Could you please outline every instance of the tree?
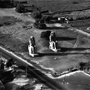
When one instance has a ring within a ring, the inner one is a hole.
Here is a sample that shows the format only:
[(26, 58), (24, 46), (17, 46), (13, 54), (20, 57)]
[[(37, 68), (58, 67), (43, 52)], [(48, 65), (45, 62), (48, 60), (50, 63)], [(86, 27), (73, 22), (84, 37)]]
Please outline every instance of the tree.
[(34, 27), (35, 27), (39, 29), (45, 29), (46, 28), (46, 24), (40, 20), (36, 20), (35, 24), (34, 22)]
[(80, 69), (83, 70), (85, 65), (87, 64), (83, 62), (80, 62), (79, 65), (80, 65)]
[(16, 11), (20, 13), (26, 12), (25, 11), (25, 6), (24, 8), (23, 4), (19, 3), (16, 8)]
[(42, 16), (41, 12), (38, 10), (34, 10), (31, 15), (32, 15), (32, 17), (36, 19), (40, 19)]
[(41, 33), (41, 38), (46, 38), (44, 39), (49, 40), (49, 38), (51, 31), (46, 31)]

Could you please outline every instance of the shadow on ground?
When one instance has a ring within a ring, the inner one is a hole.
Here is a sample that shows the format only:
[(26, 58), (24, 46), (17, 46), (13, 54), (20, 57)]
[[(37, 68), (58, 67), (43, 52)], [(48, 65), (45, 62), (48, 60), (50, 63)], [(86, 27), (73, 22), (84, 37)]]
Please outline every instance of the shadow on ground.
[[(85, 50), (90, 50), (90, 48), (64, 48), (63, 46), (60, 50), (58, 50), (58, 52), (51, 52), (49, 53), (47, 52), (47, 53), (40, 53), (39, 51), (37, 57), (43, 57), (43, 56), (64, 56), (64, 55), (73, 55), (73, 54), (85, 54), (83, 52), (77, 53), (77, 52), (70, 53), (65, 51), (85, 51)], [(89, 52), (88, 54), (90, 54)], [(60, 52), (59, 51), (60, 51)]]
[[(78, 38), (68, 37), (56, 37), (56, 40), (59, 41), (59, 40), (62, 41), (67, 40), (65, 41), (72, 40), (76, 40)], [(41, 38), (46, 38), (44, 39), (49, 40), (49, 38), (51, 31), (46, 31), (41, 33)]]
[(59, 40), (62, 41), (67, 40), (65, 41), (72, 40), (76, 40), (76, 38), (68, 37), (56, 37), (56, 40), (59, 41)]
[(68, 51), (79, 51), (90, 50), (90, 48), (69, 48), (61, 47), (61, 51), (63, 52)]
[(51, 30), (55, 30), (64, 29), (68, 29), (70, 27), (46, 27), (42, 29), (44, 30), (48, 29)]

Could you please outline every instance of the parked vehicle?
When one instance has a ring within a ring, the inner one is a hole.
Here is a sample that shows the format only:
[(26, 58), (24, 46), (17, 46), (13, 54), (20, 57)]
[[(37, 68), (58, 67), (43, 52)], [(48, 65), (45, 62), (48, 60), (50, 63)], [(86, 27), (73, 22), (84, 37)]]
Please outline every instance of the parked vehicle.
[(68, 19), (65, 17), (53, 17), (53, 14), (52, 16), (48, 16), (41, 18), (47, 23), (67, 23), (68, 25)]

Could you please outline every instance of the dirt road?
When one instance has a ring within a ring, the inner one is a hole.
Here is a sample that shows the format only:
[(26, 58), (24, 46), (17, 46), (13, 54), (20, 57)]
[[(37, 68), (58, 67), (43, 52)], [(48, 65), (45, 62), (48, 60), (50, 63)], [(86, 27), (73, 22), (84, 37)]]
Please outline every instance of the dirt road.
[(30, 16), (26, 16), (22, 14), (16, 12), (15, 9), (16, 8), (11, 8), (13, 9), (0, 9), (0, 16), (13, 16), (17, 18), (22, 19), (24, 21), (28, 21), (35, 22), (35, 20)]
[(73, 28), (71, 28), (67, 29), (78, 33), (79, 33), (88, 37), (90, 37), (90, 33), (84, 31), (76, 28), (71, 27)]

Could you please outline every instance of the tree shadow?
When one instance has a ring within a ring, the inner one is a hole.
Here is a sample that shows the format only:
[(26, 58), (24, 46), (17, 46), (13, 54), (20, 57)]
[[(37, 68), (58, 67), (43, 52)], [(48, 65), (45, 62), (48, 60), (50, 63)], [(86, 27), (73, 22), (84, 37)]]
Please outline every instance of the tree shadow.
[(0, 1), (0, 8), (13, 8), (13, 5), (11, 5), (7, 2), (3, 1)]

